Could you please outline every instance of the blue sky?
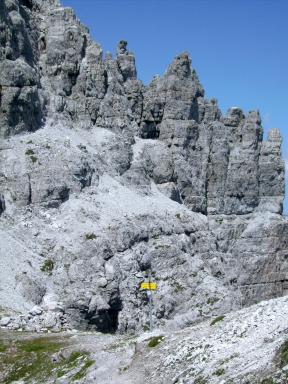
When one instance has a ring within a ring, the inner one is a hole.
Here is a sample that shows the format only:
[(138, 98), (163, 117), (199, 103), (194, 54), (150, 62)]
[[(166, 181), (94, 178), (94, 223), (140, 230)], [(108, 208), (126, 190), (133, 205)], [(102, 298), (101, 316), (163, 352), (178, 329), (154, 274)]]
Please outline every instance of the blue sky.
[[(92, 35), (102, 46), (104, 52), (109, 51), (113, 53), (119, 40), (124, 39), (128, 41), (128, 48), (135, 53), (138, 73), (138, 77), (145, 83), (149, 82), (155, 74), (163, 74), (173, 57), (183, 51), (188, 51), (192, 59), (192, 65), (196, 70), (205, 89), (207, 97), (216, 97), (223, 113), (231, 106), (240, 106), (244, 111), (260, 109), (264, 130), (267, 135), (268, 128), (279, 127), (283, 136), (282, 153), (288, 164), (288, 0), (62, 0), (63, 5), (72, 7), (82, 22), (89, 27)], [(288, 201), (286, 197), (285, 210), (288, 214)]]

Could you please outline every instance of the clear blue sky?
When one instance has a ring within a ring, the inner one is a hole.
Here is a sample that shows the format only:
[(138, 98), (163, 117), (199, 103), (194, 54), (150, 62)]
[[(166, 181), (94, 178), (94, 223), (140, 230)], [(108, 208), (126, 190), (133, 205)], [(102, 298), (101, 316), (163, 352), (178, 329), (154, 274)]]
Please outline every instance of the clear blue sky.
[[(162, 74), (175, 56), (182, 51), (188, 51), (192, 59), (192, 65), (196, 70), (205, 89), (207, 97), (215, 96), (223, 112), (231, 106), (238, 106), (247, 111), (251, 109), (260, 109), (266, 135), (269, 128), (276, 127), (280, 128), (284, 139), (282, 149), (284, 158), (288, 160), (288, 0), (62, 0), (63, 5), (72, 7), (82, 22), (88, 27), (95, 40), (101, 44), (104, 51), (115, 53), (115, 47), (120, 39), (128, 40), (128, 48), (135, 53), (138, 73), (138, 77), (147, 84), (155, 74)], [(286, 198), (285, 210), (288, 214), (288, 202)]]

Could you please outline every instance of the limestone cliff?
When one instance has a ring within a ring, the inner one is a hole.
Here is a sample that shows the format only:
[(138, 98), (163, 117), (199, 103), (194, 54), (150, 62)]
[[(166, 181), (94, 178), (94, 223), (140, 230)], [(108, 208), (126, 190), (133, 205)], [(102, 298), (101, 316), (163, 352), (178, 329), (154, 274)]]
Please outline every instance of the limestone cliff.
[(246, 116), (239, 107), (232, 108), (223, 116), (215, 99), (207, 100), (188, 53), (177, 55), (163, 77), (155, 77), (147, 87), (138, 80), (134, 56), (127, 48), (127, 42), (120, 41), (115, 59), (109, 54), (103, 55), (100, 45), (91, 40), (88, 30), (78, 20), (71, 9), (61, 7), (58, 1), (24, 0), (3, 0), (0, 5), (0, 229), (0, 306), (9, 310), (28, 311), (35, 305), (42, 307), (31, 316), (11, 319), (6, 323), (13, 328), (38, 329), (69, 327), (91, 328), (106, 332), (143, 329), (148, 323), (147, 295), (138, 288), (150, 268), (159, 288), (155, 296), (153, 319), (158, 324), (177, 327), (265, 299), (285, 295), (288, 287), (287, 221), (282, 217), (284, 193), (284, 163), (281, 157), (281, 136), (278, 129), (272, 129), (264, 142), (259, 111), (250, 111)]

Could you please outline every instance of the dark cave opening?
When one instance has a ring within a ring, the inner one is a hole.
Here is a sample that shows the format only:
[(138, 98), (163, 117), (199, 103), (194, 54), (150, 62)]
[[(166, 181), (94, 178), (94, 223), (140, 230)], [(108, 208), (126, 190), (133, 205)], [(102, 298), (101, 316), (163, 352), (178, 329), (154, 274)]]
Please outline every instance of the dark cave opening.
[(114, 333), (117, 331), (118, 327), (118, 318), (119, 312), (118, 310), (108, 309), (110, 310), (100, 311), (92, 316), (90, 317), (88, 314), (88, 328), (91, 329), (104, 333)]
[(145, 121), (145, 122), (141, 128), (141, 137), (145, 139), (155, 139), (159, 138), (159, 133), (160, 135), (159, 129), (155, 123), (156, 122)]
[(85, 312), (85, 319), (87, 323), (87, 327), (89, 330), (93, 330), (104, 333), (115, 333), (118, 328), (118, 320), (119, 314), (122, 309), (122, 301), (118, 295), (110, 300), (109, 305), (110, 309), (102, 309), (91, 312)]
[(0, 195), (0, 216), (5, 210), (5, 200), (3, 195), (1, 193)]
[(32, 0), (21, 0), (21, 5), (22, 5), (28, 8), (28, 9), (32, 9), (33, 5), (33, 4)]

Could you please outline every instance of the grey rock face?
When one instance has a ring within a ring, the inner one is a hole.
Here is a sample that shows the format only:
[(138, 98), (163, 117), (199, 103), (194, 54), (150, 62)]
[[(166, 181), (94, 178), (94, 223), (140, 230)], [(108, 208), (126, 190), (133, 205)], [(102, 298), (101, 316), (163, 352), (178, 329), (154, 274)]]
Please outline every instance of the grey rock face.
[[(179, 327), (264, 299), (287, 294), (287, 220), (281, 216), (284, 196), (284, 164), (281, 158), (281, 136), (277, 129), (270, 130), (268, 141), (264, 141), (259, 112), (243, 113), (240, 108), (232, 107), (224, 117), (217, 105), (217, 99), (205, 100), (203, 89), (187, 53), (178, 55), (162, 77), (155, 77), (147, 88), (138, 80), (134, 55), (127, 50), (127, 42), (120, 41), (115, 59), (109, 54), (103, 57), (101, 46), (91, 40), (88, 30), (79, 21), (72, 10), (60, 6), (57, 1), (5, 1), (1, 2), (0, 95), (0, 213), (1, 217), (0, 278), (4, 288), (0, 292), (0, 305), (7, 307), (7, 298), (13, 288), (10, 309), (30, 311), (37, 304), (44, 312), (27, 320), (25, 329), (75, 327), (104, 331), (133, 331), (144, 328), (149, 324), (147, 294), (139, 288), (141, 282), (146, 281), (149, 269), (159, 288), (154, 297), (153, 318), (156, 324)], [(49, 295), (61, 297), (52, 300), (55, 311), (46, 302)]]
[(274, 128), (270, 130), (267, 142), (264, 142), (261, 148), (259, 160), (260, 184), (259, 189), (260, 209), (267, 209), (267, 205), (272, 212), (282, 213), (283, 196), (284, 194), (285, 182), (284, 163), (281, 157), (281, 147), (282, 139), (279, 130)]
[(39, 128), (41, 124), (43, 111), (45, 102), (41, 90), (39, 71), (37, 64), (37, 52), (38, 30), (32, 12), (32, 2), (2, 1), (0, 7), (0, 27), (1, 31), (0, 66), (0, 137), (5, 137), (25, 131), (33, 131)]
[(7, 326), (11, 321), (11, 318), (9, 317), (4, 317), (2, 318), (1, 318), (0, 322), (0, 326), (3, 327)]
[[(207, 214), (244, 214), (251, 213), (260, 203), (265, 204), (262, 195), (267, 196), (266, 210), (269, 204), (272, 211), (282, 213), (282, 202), (277, 196), (284, 194), (284, 167), (278, 152), (281, 142), (280, 136), (274, 133), (275, 139), (269, 138), (268, 142), (263, 142), (260, 115), (256, 112), (251, 112), (245, 117), (242, 111), (238, 108), (232, 108), (226, 116), (222, 117), (214, 98), (210, 102), (203, 100), (204, 92), (195, 74), (192, 70), (189, 57), (184, 53), (176, 58), (167, 71), (163, 78), (155, 78), (144, 94), (144, 102), (141, 127), (141, 135), (145, 138), (158, 138), (164, 141), (168, 148), (169, 158), (174, 160), (174, 170), (173, 175), (182, 199), (189, 208)], [(265, 180), (267, 174), (264, 168), (272, 156), (275, 169), (278, 175), (271, 175), (270, 179), (277, 184), (278, 191), (268, 186)], [(264, 161), (262, 152), (267, 153)], [(272, 192), (273, 198), (268, 197)]]

